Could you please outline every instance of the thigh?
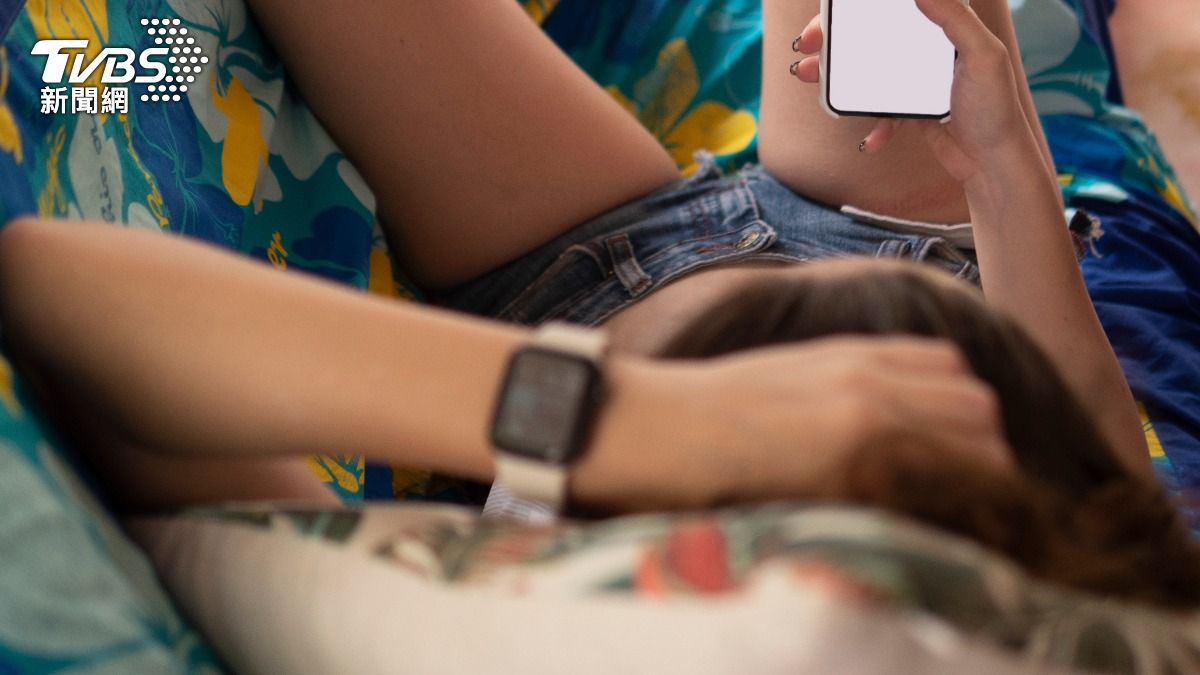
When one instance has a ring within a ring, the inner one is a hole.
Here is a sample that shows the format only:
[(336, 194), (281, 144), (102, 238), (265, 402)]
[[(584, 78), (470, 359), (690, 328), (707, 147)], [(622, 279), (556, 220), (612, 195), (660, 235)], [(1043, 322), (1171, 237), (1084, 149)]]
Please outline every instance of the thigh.
[(577, 223), (678, 178), (677, 169), (660, 144), (552, 43), (513, 0), (459, 0), (384, 2), (356, 0), (334, 3), (288, 0), (251, 0), (250, 4), (312, 108), (376, 193), (379, 215), (407, 272), (419, 283), (436, 287), (462, 282), (519, 255)]
[[(821, 6), (819, 0), (764, 0), (763, 83), (759, 154), (763, 164), (771, 173), (796, 191), (828, 204), (848, 204), (887, 215), (938, 222), (966, 222), (969, 218), (965, 198), (958, 183), (943, 170), (927, 148), (919, 128), (902, 127), (889, 145), (877, 154), (865, 155), (857, 151), (860, 142), (876, 122), (865, 118), (832, 118), (819, 106), (818, 87), (797, 82), (788, 72), (789, 65), (801, 56), (791, 51), (791, 43)], [(1041, 135), (1020, 61), (1007, 0), (972, 0), (972, 7), (996, 35), (1009, 46), (1027, 115), (1037, 135)]]

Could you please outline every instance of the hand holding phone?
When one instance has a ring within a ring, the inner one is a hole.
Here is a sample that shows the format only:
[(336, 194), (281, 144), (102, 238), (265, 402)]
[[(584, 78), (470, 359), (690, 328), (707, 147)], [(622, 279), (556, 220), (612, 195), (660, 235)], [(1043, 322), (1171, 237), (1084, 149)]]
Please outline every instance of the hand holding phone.
[[(884, 117), (866, 137), (859, 149), (872, 153), (882, 150), (900, 125), (920, 125), (938, 161), (959, 181), (966, 181), (1010, 154), (1007, 147), (1038, 153), (1036, 139), (1025, 118), (1018, 93), (1011, 57), (1004, 43), (991, 33), (971, 8), (961, 0), (870, 0), (874, 2), (912, 3), (942, 34), (958, 54), (953, 64), (949, 108), (952, 116), (947, 120)], [(822, 15), (817, 15), (793, 43), (793, 50), (812, 55), (793, 64), (793, 72), (798, 79), (811, 83), (820, 83), (825, 44)], [(835, 15), (844, 0), (828, 0)], [(835, 31), (842, 30), (835, 17)], [(907, 35), (908, 40), (920, 39)]]

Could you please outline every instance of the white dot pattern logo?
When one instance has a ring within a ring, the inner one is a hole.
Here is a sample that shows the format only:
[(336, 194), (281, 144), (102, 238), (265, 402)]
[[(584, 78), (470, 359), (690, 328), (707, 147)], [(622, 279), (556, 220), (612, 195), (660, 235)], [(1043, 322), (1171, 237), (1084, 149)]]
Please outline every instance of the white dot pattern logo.
[(168, 71), (163, 81), (171, 84), (147, 85), (145, 94), (140, 95), (140, 101), (182, 101), (181, 94), (188, 92), (188, 85), (194, 83), (202, 68), (202, 64), (207, 64), (209, 59), (196, 44), (196, 39), (189, 34), (189, 29), (182, 25), (181, 19), (174, 18), (142, 18), (139, 23), (146, 28), (147, 34), (154, 37), (154, 44), (161, 46), (165, 44), (169, 50), (167, 61)]

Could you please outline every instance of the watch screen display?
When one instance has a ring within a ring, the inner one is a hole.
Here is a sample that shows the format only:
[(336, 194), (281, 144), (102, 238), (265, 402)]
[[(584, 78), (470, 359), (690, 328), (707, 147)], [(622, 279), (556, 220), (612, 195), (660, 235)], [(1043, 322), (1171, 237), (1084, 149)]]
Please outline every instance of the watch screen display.
[(513, 361), (493, 429), (493, 439), (499, 447), (511, 452), (557, 463), (565, 462), (574, 448), (577, 421), (590, 395), (589, 388), (595, 370), (590, 362), (556, 353), (526, 350)]

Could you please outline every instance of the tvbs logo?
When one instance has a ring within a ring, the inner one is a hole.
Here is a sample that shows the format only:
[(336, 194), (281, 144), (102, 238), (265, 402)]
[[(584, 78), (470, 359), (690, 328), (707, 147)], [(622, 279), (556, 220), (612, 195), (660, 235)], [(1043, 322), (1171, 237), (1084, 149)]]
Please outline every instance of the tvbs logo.
[[(85, 50), (88, 46), (89, 40), (40, 40), (34, 46), (31, 54), (47, 56), (42, 78), (45, 83), (63, 83), (69, 62), (72, 67), (66, 81), (71, 84), (79, 84), (88, 80), (99, 68), (104, 67), (99, 82), (103, 84), (156, 83), (164, 80), (167, 74), (167, 67), (155, 57), (167, 58), (169, 50), (165, 48), (152, 48), (142, 51), (139, 57), (131, 48), (115, 47), (104, 48), (90, 64), (85, 62), (86, 55), (81, 53), (69, 54), (64, 50)], [(139, 75), (134, 65), (136, 59), (143, 70), (151, 73)]]
[[(156, 45), (137, 52), (129, 47), (105, 47), (90, 61), (86, 52), (90, 45), (87, 39), (52, 39), (37, 41), (31, 51), (32, 55), (45, 57), (42, 79), (48, 85), (42, 89), (42, 113), (67, 113), (128, 112), (128, 85), (145, 85), (144, 92), (140, 97), (142, 101), (180, 101), (209, 59), (177, 19), (140, 19)], [(97, 108), (97, 86), (75, 86), (93, 82), (104, 85), (102, 99)]]

